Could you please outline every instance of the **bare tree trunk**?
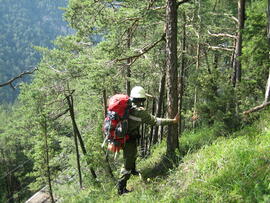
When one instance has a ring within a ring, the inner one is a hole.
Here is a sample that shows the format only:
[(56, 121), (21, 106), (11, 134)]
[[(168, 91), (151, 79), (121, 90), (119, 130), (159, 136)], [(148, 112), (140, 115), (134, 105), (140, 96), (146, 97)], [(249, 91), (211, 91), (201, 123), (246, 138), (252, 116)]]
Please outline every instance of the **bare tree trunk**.
[[(149, 150), (148, 150), (150, 153), (150, 149), (153, 142), (152, 142), (154, 134), (154, 126), (151, 126), (150, 134), (149, 141)], [(153, 98), (152, 107), (152, 115), (154, 115), (156, 110), (156, 100), (157, 99)]]
[[(199, 26), (197, 36), (197, 40), (196, 57), (196, 66), (195, 71), (198, 72), (199, 70), (200, 64), (201, 46), (200, 40), (201, 38), (201, 18), (200, 14), (201, 4), (200, 0), (198, 2), (198, 7), (197, 14)], [(197, 86), (195, 86), (194, 95), (194, 100), (193, 113), (193, 117), (197, 115), (197, 106), (198, 94), (198, 90)], [(193, 121), (192, 119), (192, 125), (194, 129), (196, 126), (196, 119), (194, 119)]]
[(71, 118), (72, 116), (72, 121), (74, 136), (74, 140), (76, 152), (77, 165), (79, 178), (79, 183), (81, 189), (82, 187), (82, 178), (81, 171), (80, 160), (80, 156), (78, 147), (77, 134), (75, 118), (74, 111), (73, 100), (71, 99), (72, 95), (70, 95), (66, 97), (68, 102), (70, 113)]
[(48, 140), (47, 125), (47, 121), (46, 116), (43, 115), (44, 120), (43, 127), (44, 133), (45, 149), (45, 157), (46, 169), (48, 182), (49, 188), (49, 192), (51, 200), (52, 203), (56, 202), (54, 200), (52, 188), (51, 179), (51, 175), (49, 163), (49, 153)]
[(270, 68), (269, 70), (269, 74), (267, 83), (266, 87), (265, 96), (264, 103), (268, 102), (269, 98), (270, 90)]
[[(143, 137), (142, 135), (143, 139), (142, 147), (143, 151), (143, 157), (145, 157), (147, 155), (148, 141), (149, 136), (147, 136), (148, 126), (144, 124), (143, 123), (142, 129), (143, 133), (142, 131)], [(149, 100), (147, 100), (146, 103), (146, 108), (148, 111), (149, 107)]]
[[(71, 118), (74, 131), (79, 139), (80, 144), (82, 151), (84, 155), (87, 155), (87, 152), (82, 138), (78, 128), (77, 125), (75, 118), (74, 108), (73, 101), (73, 97), (70, 93), (70, 95), (67, 95), (66, 98), (67, 99), (70, 113), (70, 116)], [(95, 172), (93, 168), (91, 167), (90, 166), (90, 170), (93, 178), (96, 179), (97, 177)], [(90, 164), (87, 160), (87, 164), (89, 165)]]
[(238, 34), (236, 42), (235, 53), (233, 63), (233, 68), (234, 72), (233, 77), (233, 85), (234, 87), (238, 84), (237, 83), (241, 82), (241, 63), (239, 58), (241, 57), (242, 53), (242, 32), (244, 28), (245, 16), (245, 0), (239, 0), (238, 3)]
[(184, 79), (186, 63), (186, 15), (184, 10), (181, 12), (183, 12), (182, 17), (183, 15), (183, 24), (182, 29), (183, 33), (182, 42), (182, 53), (181, 64), (180, 71), (179, 76), (180, 74), (179, 89), (179, 107), (180, 117), (179, 126), (179, 130), (178, 134), (180, 135), (182, 131), (182, 123), (183, 119), (181, 114), (182, 114), (183, 103), (184, 85)]
[[(161, 126), (160, 129), (160, 136), (159, 143), (161, 143), (163, 139), (164, 131), (164, 126)], [(165, 110), (166, 112), (165, 107), (165, 102), (163, 102), (162, 107), (161, 117), (165, 117)]]
[(80, 157), (78, 145), (77, 135), (74, 128), (73, 127), (74, 135), (74, 140), (76, 152), (77, 165), (79, 178), (79, 183), (81, 190), (83, 186), (82, 185), (82, 176), (81, 172)]
[[(162, 109), (164, 101), (165, 87), (166, 77), (166, 73), (165, 70), (161, 78), (159, 86), (159, 93), (160, 93), (159, 95), (157, 107), (156, 117), (162, 117), (161, 112), (162, 114)], [(155, 126), (154, 129), (153, 137), (152, 142), (154, 144), (156, 144), (158, 142), (158, 138), (159, 126)]]
[[(177, 0), (167, 0), (166, 11), (166, 59), (167, 77), (168, 99), (168, 117), (173, 118), (177, 114), (178, 110), (178, 90), (177, 57)], [(179, 148), (178, 133), (178, 124), (173, 126), (168, 126), (167, 147), (167, 155), (173, 157), (175, 156), (175, 150)]]
[(268, 8), (267, 9), (268, 21), (267, 34), (269, 46), (270, 46), (270, 0), (268, 0)]
[[(267, 14), (268, 16), (267, 15), (268, 19), (267, 33), (268, 43), (270, 48), (270, 0), (268, 0), (268, 5), (267, 12), (268, 10)], [(269, 74), (267, 83), (266, 88), (265, 94), (265, 98), (264, 102), (266, 103), (269, 99), (270, 91), (270, 67), (269, 70)], [(270, 51), (269, 53), (269, 60), (270, 58)]]
[[(112, 179), (115, 180), (115, 177), (114, 177), (112, 169), (109, 161), (109, 157), (108, 154), (104, 148), (103, 150), (105, 155), (106, 165), (107, 171)], [(107, 115), (107, 96), (105, 88), (103, 91), (103, 97), (104, 113), (104, 117), (108, 116)]]
[[(127, 60), (126, 75), (126, 87), (127, 95), (130, 95), (131, 87), (130, 83), (131, 71), (130, 64), (132, 60), (130, 59), (132, 58), (128, 58)], [(129, 28), (128, 32), (127, 41), (127, 47), (129, 50), (131, 46), (132, 34), (131, 36), (131, 31)]]
[(103, 91), (103, 102), (104, 106), (103, 104), (104, 108), (103, 106), (104, 110), (104, 117), (108, 116), (107, 115), (107, 94), (105, 88)]

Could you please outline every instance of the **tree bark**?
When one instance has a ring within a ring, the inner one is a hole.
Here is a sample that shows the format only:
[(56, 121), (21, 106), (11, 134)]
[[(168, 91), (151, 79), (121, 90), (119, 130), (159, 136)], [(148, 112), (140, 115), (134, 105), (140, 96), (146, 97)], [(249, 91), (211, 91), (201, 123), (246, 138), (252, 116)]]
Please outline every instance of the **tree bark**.
[[(270, 47), (270, 0), (268, 0), (268, 7), (267, 9), (268, 13), (267, 11), (268, 22), (267, 31), (267, 35), (269, 47)], [(269, 69), (269, 74), (267, 83), (266, 88), (265, 94), (265, 98), (264, 102), (266, 103), (269, 99), (270, 91), (270, 66)], [(269, 59), (270, 57), (270, 51), (269, 53)]]
[[(105, 155), (106, 165), (107, 171), (110, 176), (114, 181), (115, 179), (115, 177), (114, 177), (112, 169), (109, 161), (109, 157), (107, 152), (104, 148), (103, 151)], [(103, 99), (104, 113), (104, 117), (108, 116), (107, 115), (107, 94), (105, 88), (103, 91)]]
[[(159, 95), (157, 107), (156, 117), (161, 117), (162, 115), (161, 116), (164, 100), (165, 89), (166, 77), (166, 73), (165, 70), (161, 78), (159, 86)], [(158, 138), (159, 126), (155, 126), (154, 129), (153, 137), (152, 142), (154, 144), (156, 144), (158, 142)]]
[[(149, 152), (151, 147), (152, 143), (153, 144), (152, 140), (153, 142), (154, 130), (154, 126), (151, 126), (150, 134), (149, 141)], [(152, 107), (152, 115), (154, 115), (156, 111), (156, 98), (153, 98)]]
[(73, 127), (74, 135), (74, 140), (76, 152), (77, 165), (79, 178), (79, 183), (81, 190), (83, 186), (82, 185), (82, 177), (81, 172), (80, 157), (78, 145), (77, 135), (75, 130)]
[(49, 188), (49, 192), (51, 200), (52, 203), (56, 202), (55, 201), (53, 195), (52, 185), (51, 182), (52, 182), (51, 179), (51, 175), (49, 163), (49, 150), (48, 143), (47, 122), (46, 116), (43, 116), (44, 120), (43, 127), (44, 132), (45, 148), (45, 157), (46, 169), (48, 182)]
[(242, 32), (244, 28), (245, 16), (245, 0), (239, 0), (238, 3), (238, 33), (236, 43), (234, 58), (233, 63), (233, 70), (234, 70), (232, 82), (234, 87), (238, 84), (237, 83), (241, 82), (241, 63), (239, 58), (241, 57), (242, 53)]
[[(132, 60), (130, 59), (132, 58), (128, 58), (127, 60), (126, 75), (126, 87), (127, 95), (130, 95), (131, 87), (130, 83), (131, 71), (130, 65)], [(131, 42), (132, 34), (131, 36), (131, 31), (129, 28), (128, 32), (127, 41), (127, 46), (128, 50), (129, 50), (131, 46)]]
[(243, 112), (244, 115), (250, 114), (251, 113), (256, 112), (263, 109), (268, 106), (270, 105), (270, 102), (266, 102), (258, 106), (252, 108), (248, 110)]
[(103, 102), (104, 106), (103, 104), (104, 108), (103, 106), (104, 110), (104, 117), (108, 116), (107, 115), (107, 94), (105, 88), (103, 91)]
[[(69, 107), (70, 115), (71, 118), (74, 131), (79, 139), (80, 144), (82, 151), (84, 155), (87, 155), (87, 152), (83, 141), (75, 119), (74, 107), (73, 103), (73, 99), (72, 95), (68, 95), (66, 96), (67, 102)], [(97, 177), (95, 172), (93, 168), (91, 167), (90, 166), (90, 170), (93, 178), (96, 179)], [(87, 160), (87, 164), (89, 165), (90, 164)]]
[(269, 101), (270, 89), (270, 67), (269, 69), (269, 74), (267, 83), (266, 87), (265, 96), (264, 103), (268, 102)]
[(267, 11), (267, 16), (268, 20), (267, 27), (267, 34), (269, 45), (270, 43), (270, 0), (268, 0)]
[[(196, 57), (196, 65), (195, 69), (197, 73), (199, 71), (200, 63), (201, 47), (200, 41), (201, 35), (201, 22), (200, 11), (201, 7), (200, 0), (198, 2), (198, 14), (197, 14), (199, 25), (199, 29), (197, 35), (197, 40)], [(198, 90), (197, 86), (195, 86), (194, 95), (194, 102), (193, 113), (193, 117), (197, 115), (197, 106), (198, 94)], [(196, 119), (194, 119), (193, 121), (192, 119), (192, 125), (194, 129), (196, 126)]]
[[(177, 114), (178, 110), (178, 87), (177, 60), (177, 0), (167, 0), (166, 11), (166, 58), (167, 78), (168, 100), (168, 117), (173, 118)], [(175, 150), (179, 148), (178, 135), (178, 125), (174, 125), (172, 126), (168, 126), (167, 147), (167, 155), (174, 157), (175, 155)]]
[(183, 119), (181, 113), (182, 113), (183, 103), (184, 85), (184, 77), (185, 73), (184, 73), (186, 65), (186, 15), (184, 10), (182, 15), (183, 17), (183, 23), (182, 30), (183, 34), (182, 41), (182, 53), (181, 64), (179, 76), (180, 81), (179, 82), (179, 110), (180, 114), (179, 129), (179, 134), (181, 134), (182, 130), (182, 121)]

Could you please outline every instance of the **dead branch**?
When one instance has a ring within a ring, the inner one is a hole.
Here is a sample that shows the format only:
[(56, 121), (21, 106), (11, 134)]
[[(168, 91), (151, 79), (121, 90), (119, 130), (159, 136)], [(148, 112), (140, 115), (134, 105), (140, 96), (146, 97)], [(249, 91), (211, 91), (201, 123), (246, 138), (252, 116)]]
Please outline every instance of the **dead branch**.
[(208, 13), (212, 15), (225, 16), (231, 19), (237, 24), (238, 24), (238, 19), (231, 14), (223, 13), (210, 12)]
[(15, 88), (12, 83), (16, 80), (23, 77), (25, 75), (34, 73), (37, 69), (38, 71), (38, 69), (36, 66), (33, 70), (29, 71), (25, 71), (21, 73), (15, 77), (6, 82), (5, 82), (1, 84), (0, 83), (0, 87), (3, 87), (9, 85), (14, 89), (15, 89)]
[(243, 112), (244, 115), (248, 115), (250, 113), (256, 112), (263, 109), (267, 106), (270, 105), (270, 102), (266, 102), (258, 106), (252, 108), (248, 110)]
[(177, 9), (181, 4), (189, 2), (191, 0), (183, 0), (179, 2), (177, 2)]
[(160, 39), (155, 42), (151, 44), (146, 46), (139, 51), (139, 53), (132, 56), (130, 56), (119, 59), (114, 60), (114, 62), (119, 62), (124, 61), (129, 59), (130, 61), (131, 59), (131, 63), (126, 65), (130, 65), (134, 63), (139, 57), (143, 55), (149, 51), (154, 47), (160, 42), (164, 40), (165, 40), (165, 32)]
[(212, 46), (208, 45), (208, 48), (214, 50), (219, 50), (220, 49), (221, 50), (233, 52), (235, 50), (233, 48), (229, 48), (218, 46)]
[(69, 108), (59, 114), (52, 118), (53, 121), (56, 120), (70, 111)]
[(227, 37), (235, 39), (237, 38), (237, 36), (229, 34), (223, 33), (211, 33), (209, 30), (208, 33), (210, 36), (219, 37)]

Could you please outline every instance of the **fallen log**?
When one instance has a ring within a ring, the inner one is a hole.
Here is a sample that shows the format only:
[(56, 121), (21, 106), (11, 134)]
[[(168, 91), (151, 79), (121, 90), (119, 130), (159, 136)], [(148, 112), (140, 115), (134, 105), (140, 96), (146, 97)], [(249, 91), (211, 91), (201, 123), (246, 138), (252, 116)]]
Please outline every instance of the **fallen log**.
[(264, 103), (258, 106), (252, 108), (248, 110), (243, 112), (244, 115), (248, 115), (250, 113), (256, 112), (260, 110), (265, 108), (266, 106), (270, 105), (270, 102), (264, 102)]

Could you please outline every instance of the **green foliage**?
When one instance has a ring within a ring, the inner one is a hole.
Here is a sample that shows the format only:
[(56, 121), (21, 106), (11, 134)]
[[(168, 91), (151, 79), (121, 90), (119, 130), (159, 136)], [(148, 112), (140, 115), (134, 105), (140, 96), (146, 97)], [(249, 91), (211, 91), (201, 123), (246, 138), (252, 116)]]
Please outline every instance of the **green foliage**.
[[(196, 132), (187, 133), (179, 140), (192, 150), (185, 156), (179, 166), (167, 170), (167, 176), (148, 176), (149, 169), (155, 169), (162, 159), (166, 151), (165, 142), (153, 149), (152, 156), (147, 159), (140, 159), (139, 166), (143, 175), (143, 179), (132, 177), (130, 182), (127, 188), (135, 190), (132, 193), (119, 197), (113, 189), (113, 185), (109, 184), (104, 184), (102, 188), (91, 188), (82, 191), (77, 195), (71, 198), (67, 198), (66, 201), (74, 202), (78, 199), (78, 202), (168, 202), (268, 202), (270, 197), (269, 182), (270, 178), (269, 174), (269, 145), (270, 141), (269, 136), (269, 117), (269, 112), (261, 116), (260, 120), (251, 125), (237, 132), (230, 138), (219, 138), (211, 141), (207, 140), (211, 135), (211, 128), (207, 136), (206, 129)], [(158, 174), (157, 170), (151, 172)], [(256, 129), (252, 131), (249, 129)], [(197, 148), (197, 150), (192, 149)]]
[[(20, 1), (8, 0), (10, 1), (2, 0), (0, 2), (1, 6), (0, 11), (0, 40), (1, 44), (0, 49), (0, 83), (5, 82), (18, 75), (23, 71), (32, 69), (40, 60), (40, 54), (33, 49), (33, 46), (53, 47), (51, 41), (55, 39), (59, 35), (65, 35), (71, 33), (62, 19), (62, 11), (58, 8), (65, 6), (67, 2), (66, 0), (56, 1), (36, 1), (24, 0)], [(18, 94), (19, 91), (15, 91), (9, 87), (0, 88), (0, 104), (12, 102), (13, 103)], [(30, 77), (24, 77), (22, 81), (29, 81)], [(21, 80), (14, 82), (15, 87)]]
[[(265, 31), (266, 18), (264, 13), (265, 3), (261, 1), (253, 1), (248, 5), (246, 27), (244, 31), (244, 43), (242, 60), (243, 68), (243, 79), (237, 88), (232, 87), (231, 80), (232, 72), (230, 60), (232, 52), (221, 50), (209, 49), (217, 46), (228, 49), (235, 44), (233, 38), (212, 36), (208, 32), (233, 34), (237, 32), (232, 16), (237, 16), (236, 1), (196, 1), (191, 4), (184, 4), (179, 7), (178, 33), (179, 39), (179, 66), (184, 55), (185, 62), (184, 66), (183, 127), (184, 131), (180, 138), (180, 150), (176, 162), (166, 157), (166, 141), (151, 148), (149, 158), (138, 158), (138, 165), (142, 172), (142, 179), (133, 176), (127, 187), (135, 191), (123, 197), (117, 196), (115, 182), (109, 178), (103, 151), (100, 147), (102, 142), (103, 104), (103, 90), (107, 91), (107, 97), (117, 93), (126, 93), (125, 83), (130, 80), (131, 86), (141, 85), (157, 99), (159, 95), (158, 84), (165, 70), (165, 44), (163, 39), (151, 49), (146, 50), (155, 42), (161, 39), (164, 33), (165, 19), (164, 1), (118, 1), (70, 0), (65, 11), (65, 17), (71, 27), (77, 31), (74, 35), (59, 37), (54, 41), (53, 48), (45, 48), (40, 39), (44, 32), (32, 25), (33, 33), (26, 30), (27, 37), (41, 43), (31, 42), (42, 56), (41, 60), (30, 84), (22, 84), (18, 104), (8, 111), (1, 109), (0, 138), (1, 148), (8, 163), (0, 166), (1, 173), (13, 168), (18, 163), (30, 160), (25, 169), (13, 175), (20, 181), (27, 184), (27, 191), (20, 197), (25, 198), (30, 192), (46, 184), (47, 173), (44, 166), (46, 149), (44, 142), (47, 137), (54, 193), (65, 202), (223, 202), (252, 202), (269, 200), (269, 157), (266, 150), (269, 143), (269, 119), (265, 118), (248, 127), (258, 116), (246, 120), (238, 115), (243, 111), (260, 102), (263, 94), (269, 62)], [(87, 155), (83, 156), (80, 149), (84, 190), (79, 191), (72, 123), (67, 111), (68, 107), (66, 97), (72, 94), (76, 121), (87, 149)], [(37, 8), (41, 13), (50, 10), (50, 16), (54, 16), (53, 8), (59, 3), (41, 1), (31, 4), (33, 9)], [(116, 177), (120, 168), (121, 158), (114, 162), (110, 153), (109, 159)], [(186, 18), (186, 51), (180, 49), (183, 44), (183, 34), (184, 13)], [(20, 27), (26, 13), (24, 9), (21, 15), (14, 17)], [(0, 179), (0, 192), (6, 197), (5, 182)], [(96, 183), (91, 176), (90, 167), (94, 168), (98, 178)], [(56, 28), (49, 17), (48, 21), (53, 27), (49, 30), (56, 30), (62, 26)], [(25, 50), (26, 55), (34, 59), (32, 51)], [(200, 117), (195, 123), (189, 118), (195, 115)], [(2, 72), (0, 59), (0, 78), (6, 74), (6, 69)], [(131, 71), (131, 77), (126, 76), (127, 66)], [(162, 112), (166, 118), (166, 101)], [(53, 31), (46, 36), (46, 40), (52, 35), (56, 37)], [(31, 16), (26, 19), (27, 24), (32, 23)], [(28, 65), (20, 55), (22, 64)], [(6, 58), (10, 59), (10, 54), (5, 54)], [(48, 126), (45, 134), (45, 122)], [(11, 24), (11, 30), (16, 25)], [(21, 45), (15, 46), (20, 50)], [(164, 135), (168, 135), (165, 128)], [(41, 35), (35, 36), (33, 32)]]
[(270, 64), (269, 59), (269, 46), (267, 38), (267, 18), (265, 10), (266, 6), (266, 1), (254, 1), (251, 5), (247, 10), (247, 16), (245, 28), (244, 33), (244, 42), (243, 55), (241, 59), (243, 66), (243, 74), (242, 93), (250, 100), (246, 100), (247, 104), (251, 101), (263, 100), (268, 72)]

